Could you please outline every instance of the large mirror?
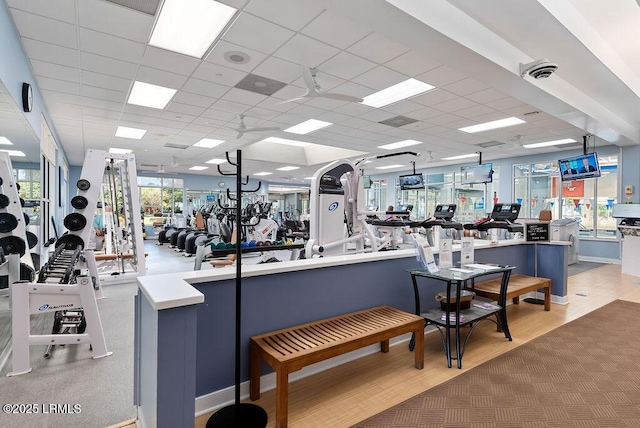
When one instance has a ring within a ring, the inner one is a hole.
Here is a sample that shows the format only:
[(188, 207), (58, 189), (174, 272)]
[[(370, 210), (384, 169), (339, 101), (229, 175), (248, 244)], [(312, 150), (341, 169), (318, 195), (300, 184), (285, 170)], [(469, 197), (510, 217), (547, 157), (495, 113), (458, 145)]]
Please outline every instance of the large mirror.
[[(11, 156), (14, 178), (19, 180), (21, 187), (21, 198), (39, 202), (40, 174), (40, 157), (39, 142), (36, 135), (21, 109), (16, 104), (4, 84), (0, 81), (0, 138), (0, 150), (14, 150), (23, 152), (25, 156)], [(0, 361), (11, 336), (11, 313), (9, 306), (8, 280), (0, 276)], [(32, 220), (27, 228), (39, 237), (38, 229), (37, 208), (35, 203), (25, 204), (25, 210)]]

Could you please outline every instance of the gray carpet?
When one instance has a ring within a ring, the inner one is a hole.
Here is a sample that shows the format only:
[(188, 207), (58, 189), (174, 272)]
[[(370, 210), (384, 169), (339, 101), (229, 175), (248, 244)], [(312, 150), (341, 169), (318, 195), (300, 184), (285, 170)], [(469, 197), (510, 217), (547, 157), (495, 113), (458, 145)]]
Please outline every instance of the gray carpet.
[(607, 265), (604, 263), (589, 262), (583, 261), (579, 262), (568, 266), (568, 276), (571, 276), (585, 272), (589, 270), (596, 268)]
[[(133, 405), (133, 326), (134, 306), (133, 299), (137, 289), (136, 283), (108, 285), (103, 288), (106, 298), (98, 301), (99, 308), (108, 348), (114, 355), (93, 361), (88, 345), (58, 347), (50, 359), (42, 358), (45, 347), (31, 346), (32, 372), (21, 376), (6, 378), (6, 374), (11, 368), (10, 360), (0, 375), (0, 402), (22, 404), (30, 403), (45, 404), (79, 404), (82, 412), (74, 414), (3, 414), (0, 418), (0, 428), (86, 427), (104, 427), (135, 418), (136, 411)], [(52, 323), (44, 319), (37, 330), (49, 332)]]

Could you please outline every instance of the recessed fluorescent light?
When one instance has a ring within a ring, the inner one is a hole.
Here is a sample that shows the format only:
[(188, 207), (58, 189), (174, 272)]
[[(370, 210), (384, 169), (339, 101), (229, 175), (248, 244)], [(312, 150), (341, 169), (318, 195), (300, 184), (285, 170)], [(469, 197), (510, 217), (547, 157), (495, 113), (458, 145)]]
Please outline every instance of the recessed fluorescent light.
[(148, 130), (126, 127), (118, 126), (115, 136), (117, 137), (133, 139), (141, 139), (145, 134)]
[(286, 167), (277, 168), (277, 170), (282, 171), (290, 171), (295, 170), (300, 168), (296, 166), (284, 166)]
[(133, 151), (129, 149), (115, 148), (110, 148), (109, 151), (109, 153), (120, 154), (127, 154), (132, 152)]
[(259, 176), (263, 176), (270, 175), (273, 173), (269, 172), (258, 172), (260, 173), (256, 173), (252, 175)]
[(217, 164), (218, 165), (227, 162), (226, 159), (215, 158), (207, 161), (205, 163), (213, 164)]
[(6, 137), (0, 136), (0, 145), (13, 145), (13, 143), (8, 139)]
[(481, 132), (484, 131), (501, 128), (515, 125), (525, 123), (525, 121), (515, 117), (512, 117), (504, 119), (483, 123), (471, 126), (460, 128), (457, 130), (469, 133)]
[(396, 164), (394, 165), (390, 165), (386, 166), (376, 167), (376, 169), (382, 169), (380, 170), (389, 169), (403, 167), (406, 165)]
[(127, 102), (129, 104), (137, 105), (159, 109), (164, 109), (176, 92), (175, 89), (168, 88), (143, 82), (135, 81), (131, 93)]
[(150, 45), (201, 59), (206, 52), (236, 12), (235, 8), (210, 0), (165, 0), (149, 42)]
[(422, 142), (414, 140), (405, 140), (398, 142), (389, 144), (381, 146), (378, 146), (378, 148), (388, 150), (392, 150), (400, 148), (405, 147), (421, 144), (422, 144)]
[(433, 86), (415, 79), (411, 78), (402, 82), (377, 92), (364, 97), (362, 104), (376, 108), (382, 107), (411, 97), (436, 88)]
[(276, 137), (269, 137), (265, 139), (260, 141), (261, 142), (268, 142), (273, 143), (293, 146), (300, 147), (305, 147), (310, 145), (311, 143), (294, 140), (285, 139)]
[(472, 154), (459, 155), (455, 156), (442, 158), (442, 160), (453, 160), (469, 158), (476, 157), (480, 155), (478, 153), (474, 153)]
[(306, 121), (292, 127), (286, 129), (283, 131), (302, 135), (333, 125), (331, 124), (333, 123), (312, 119), (311, 119)]
[(315, 177), (312, 176), (310, 177), (304, 177), (305, 180), (311, 180)]
[(212, 139), (204, 138), (192, 145), (195, 147), (209, 148), (213, 148), (225, 142), (223, 141), (225, 140), (218, 140)]
[(0, 149), (1, 152), (5, 152), (9, 154), (11, 156), (22, 157), (26, 157), (26, 155), (24, 152), (16, 150), (10, 150)]
[(565, 144), (574, 143), (577, 141), (573, 139), (568, 138), (570, 139), (564, 139), (552, 141), (528, 144), (523, 145), (522, 147), (527, 148), (536, 148), (552, 146)]
[(208, 167), (204, 166), (193, 166), (188, 169), (191, 170), (200, 171), (208, 169)]

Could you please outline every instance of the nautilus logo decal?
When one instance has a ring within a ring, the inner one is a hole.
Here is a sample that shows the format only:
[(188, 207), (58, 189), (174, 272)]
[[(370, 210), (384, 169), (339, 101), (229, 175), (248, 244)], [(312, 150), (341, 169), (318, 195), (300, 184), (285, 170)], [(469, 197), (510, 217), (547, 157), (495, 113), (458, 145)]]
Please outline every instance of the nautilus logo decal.
[(47, 310), (49, 308), (49, 304), (45, 304), (41, 306), (37, 309), (40, 311)]
[(337, 201), (332, 203), (331, 203), (328, 208), (329, 211), (334, 211), (339, 207), (339, 203)]

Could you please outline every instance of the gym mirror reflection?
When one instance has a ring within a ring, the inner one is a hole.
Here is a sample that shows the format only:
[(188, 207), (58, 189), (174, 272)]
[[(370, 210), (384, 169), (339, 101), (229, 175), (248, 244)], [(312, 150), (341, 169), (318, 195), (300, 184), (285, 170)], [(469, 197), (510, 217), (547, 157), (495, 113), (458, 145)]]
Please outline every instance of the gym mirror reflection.
[[(39, 143), (35, 133), (3, 83), (0, 80), (0, 136), (10, 141), (13, 145), (1, 144), (0, 149), (24, 151), (26, 157), (11, 157), (12, 166), (14, 170), (27, 171), (34, 171), (35, 175), (39, 177)], [(0, 364), (8, 353), (7, 345), (11, 336), (11, 313), (9, 306), (8, 277), (0, 277)], [(38, 231), (32, 228), (39, 227), (34, 220), (27, 228), (39, 236)], [(39, 178), (35, 181), (39, 183)]]

